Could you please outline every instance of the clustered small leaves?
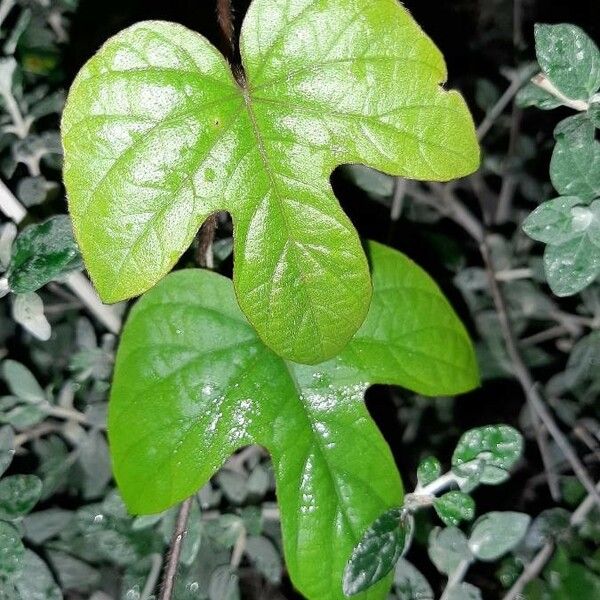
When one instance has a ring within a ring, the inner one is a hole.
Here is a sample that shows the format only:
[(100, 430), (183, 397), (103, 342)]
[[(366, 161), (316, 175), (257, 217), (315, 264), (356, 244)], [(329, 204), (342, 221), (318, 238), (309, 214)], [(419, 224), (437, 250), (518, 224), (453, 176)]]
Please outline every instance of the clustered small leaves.
[[(354, 549), (344, 572), (344, 594), (351, 596), (368, 589), (392, 570), (397, 562), (408, 550), (412, 541), (413, 513), (424, 507), (433, 506), (441, 521), (448, 527), (444, 530), (434, 530), (430, 543), (430, 557), (441, 572), (451, 575), (463, 561), (494, 560), (509, 551), (521, 541), (529, 523), (529, 516), (516, 513), (487, 513), (474, 524), (469, 541), (457, 527), (462, 521), (472, 521), (475, 516), (475, 502), (469, 494), (480, 484), (497, 485), (509, 478), (509, 471), (522, 455), (523, 437), (513, 428), (506, 425), (496, 425), (469, 430), (460, 438), (452, 457), (452, 471), (441, 476), (441, 463), (434, 457), (428, 457), (421, 462), (417, 471), (418, 485), (414, 492), (406, 496), (403, 505), (392, 509), (383, 514), (368, 528), (360, 542)], [(436, 495), (452, 485), (460, 488)], [(452, 554), (448, 553), (446, 546), (452, 546)]]
[(550, 175), (554, 186), (561, 196), (543, 203), (524, 221), (523, 228), (532, 239), (548, 244), (543, 257), (547, 280), (553, 292), (559, 296), (568, 296), (578, 293), (595, 281), (600, 273), (600, 202), (600, 143), (596, 139), (597, 116), (600, 105), (600, 51), (592, 39), (574, 25), (539, 25), (536, 29), (536, 51), (543, 75), (535, 80), (548, 83), (554, 94), (541, 90), (536, 98), (531, 94), (532, 84), (520, 96), (521, 105), (549, 109), (565, 105), (583, 112), (560, 122), (555, 129), (556, 142), (550, 166)]

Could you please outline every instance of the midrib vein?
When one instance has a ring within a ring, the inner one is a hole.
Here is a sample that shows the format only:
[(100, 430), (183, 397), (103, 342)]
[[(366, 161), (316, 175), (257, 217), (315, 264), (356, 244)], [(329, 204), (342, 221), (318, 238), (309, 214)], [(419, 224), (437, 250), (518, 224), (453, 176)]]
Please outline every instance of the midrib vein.
[[(245, 105), (246, 107), (259, 154), (273, 191), (273, 197), (277, 202), (288, 236), (292, 230), (287, 216), (282, 197), (280, 196), (278, 187), (273, 173), (270, 167), (269, 160), (254, 111), (252, 104), (252, 99), (247, 85), (241, 86)], [(303, 293), (307, 301), (306, 304), (311, 315), (313, 326), (317, 333), (317, 338), (316, 342), (322, 353), (323, 349), (323, 343), (320, 334), (320, 330), (312, 302), (307, 291), (308, 287), (304, 273), (298, 266), (298, 259), (296, 243), (294, 238), (292, 238), (292, 251), (295, 255), (296, 261), (295, 270), (302, 284)]]

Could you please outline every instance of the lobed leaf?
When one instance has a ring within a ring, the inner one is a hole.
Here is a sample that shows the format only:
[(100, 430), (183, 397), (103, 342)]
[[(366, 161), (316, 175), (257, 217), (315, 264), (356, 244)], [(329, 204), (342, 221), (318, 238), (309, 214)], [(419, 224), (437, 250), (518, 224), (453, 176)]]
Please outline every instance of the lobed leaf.
[[(171, 274), (135, 305), (125, 326), (117, 357), (109, 414), (109, 435), (115, 476), (129, 509), (137, 513), (160, 512), (199, 490), (237, 448), (254, 443), (263, 445), (272, 456), (281, 513), (286, 562), (293, 582), (306, 597), (321, 600), (342, 599), (342, 575), (349, 556), (369, 525), (385, 511), (402, 503), (401, 484), (389, 449), (364, 407), (363, 394), (369, 382), (395, 383), (430, 393), (451, 393), (468, 389), (478, 382), (474, 352), (465, 330), (438, 288), (420, 268), (397, 252), (371, 242), (369, 249), (373, 267), (374, 299), (365, 323), (343, 354), (332, 360), (313, 367), (284, 361), (265, 346), (239, 310), (230, 280), (208, 271), (186, 270)], [(385, 596), (389, 578), (360, 597), (374, 600)]]
[(442, 55), (396, 0), (253, 0), (243, 24), (240, 45), (244, 73), (236, 82), (226, 61), (202, 36), (176, 24), (152, 21), (139, 23), (114, 36), (81, 70), (70, 91), (62, 122), (65, 163), (64, 174), (75, 231), (93, 281), (105, 301), (113, 302), (144, 292), (166, 274), (189, 246), (202, 222), (215, 211), (229, 211), (234, 223), (234, 284), (240, 307), (266, 344), (286, 359), (312, 364), (328, 359), (341, 350), (366, 318), (371, 293), (368, 266), (354, 227), (339, 206), (329, 183), (330, 172), (342, 163), (362, 163), (396, 176), (443, 181), (473, 172), (479, 163), (479, 153), (472, 120), (461, 95), (440, 88), (447, 75)]

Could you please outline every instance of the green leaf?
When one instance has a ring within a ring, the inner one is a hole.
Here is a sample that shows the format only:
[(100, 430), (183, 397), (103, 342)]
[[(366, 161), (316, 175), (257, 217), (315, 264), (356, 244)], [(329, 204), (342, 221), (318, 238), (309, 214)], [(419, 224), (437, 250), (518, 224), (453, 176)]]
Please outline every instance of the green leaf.
[(559, 546), (552, 560), (545, 569), (545, 577), (549, 583), (550, 595), (551, 600), (573, 599), (582, 600), (596, 600), (600, 595), (600, 577), (582, 565), (570, 560), (564, 549)]
[(394, 574), (394, 584), (396, 595), (399, 600), (434, 600), (434, 594), (426, 578), (410, 563), (401, 557), (397, 562)]
[(564, 126), (565, 120), (560, 124), (555, 132), (556, 142), (550, 165), (550, 174), (553, 185), (559, 193), (565, 196), (577, 196), (588, 202), (600, 196), (600, 143), (595, 138), (595, 128), (589, 119), (573, 117), (567, 120), (568, 124)]
[(40, 498), (42, 487), (42, 483), (40, 479), (33, 475), (14, 475), (0, 479), (0, 519), (4, 519), (11, 520), (22, 516), (28, 513), (33, 508)]
[[(437, 287), (421, 269), (397, 252), (371, 242), (370, 247), (375, 292), (369, 315), (355, 338), (337, 359), (312, 367), (283, 361), (264, 345), (239, 310), (230, 280), (208, 271), (186, 270), (173, 273), (136, 303), (125, 326), (117, 357), (109, 414), (109, 436), (115, 476), (129, 509), (135, 513), (159, 512), (195, 493), (237, 448), (256, 442), (271, 452), (282, 521), (284, 547), (290, 576), (304, 596), (326, 600), (342, 599), (342, 574), (351, 552), (371, 523), (385, 511), (402, 503), (401, 485), (389, 449), (366, 411), (362, 397), (368, 381), (402, 385), (434, 395), (464, 391), (477, 383), (476, 363), (467, 333)], [(385, 596), (385, 583), (368, 592), (369, 600)]]
[(572, 238), (561, 243), (548, 245), (544, 253), (544, 264), (547, 280), (553, 292), (559, 296), (567, 296), (575, 294), (589, 285), (597, 278), (600, 271), (600, 200), (596, 200), (589, 207), (583, 206), (576, 206), (571, 209)]
[(6, 382), (9, 389), (12, 394), (22, 400), (32, 404), (37, 404), (46, 400), (46, 395), (35, 377), (27, 367), (16, 361), (8, 359), (3, 361), (2, 366), (2, 375)]
[(472, 429), (462, 435), (452, 456), (452, 469), (455, 474), (468, 479), (475, 478), (475, 482), (493, 485), (498, 484), (506, 480), (509, 476), (508, 472), (520, 457), (523, 449), (523, 438), (518, 431), (507, 425), (491, 425)]
[(17, 593), (16, 598), (23, 599), (58, 600), (62, 600), (63, 596), (52, 575), (46, 564), (34, 553), (30, 550), (26, 550), (22, 560), (20, 572), (10, 580)]
[(542, 89), (537, 85), (531, 82), (523, 87), (516, 95), (516, 103), (520, 108), (535, 107), (544, 110), (552, 110), (562, 105), (562, 103), (554, 96)]
[(36, 291), (47, 283), (66, 273), (82, 267), (81, 258), (74, 238), (70, 218), (65, 215), (58, 215), (50, 218), (42, 223), (30, 225), (20, 233), (13, 244), (11, 260), (7, 273), (8, 281), (12, 291), (16, 293), (27, 293)]
[(491, 512), (484, 515), (474, 524), (469, 540), (469, 547), (471, 551), (480, 561), (494, 561), (517, 546), (524, 537), (531, 520), (528, 514), (507, 511), (505, 512)]
[(10, 426), (0, 427), (0, 476), (4, 473), (11, 463), (15, 452), (14, 443), (14, 432)]
[(417, 478), (420, 486), (424, 487), (435, 480), (440, 477), (442, 469), (440, 462), (435, 456), (431, 456), (422, 460), (419, 464), (417, 470)]
[(482, 596), (481, 591), (477, 587), (465, 582), (461, 582), (454, 585), (447, 590), (446, 600), (482, 600)]
[(569, 24), (548, 25), (544, 24), (536, 24), (535, 29), (536, 52), (539, 63), (543, 71), (559, 90), (569, 98), (587, 101), (600, 87), (600, 53), (594, 41), (579, 27)]
[(600, 272), (600, 199), (587, 206), (577, 197), (562, 197), (542, 203), (523, 223), (523, 229), (532, 238), (548, 244), (544, 254), (544, 263), (547, 280), (553, 292), (559, 296), (567, 296), (579, 292), (595, 280)]
[(396, 507), (384, 513), (367, 529), (359, 543), (354, 549), (344, 572), (343, 581), (343, 588), (345, 596), (353, 596), (369, 588), (386, 576), (394, 567), (397, 561), (402, 555), (405, 548), (407, 537), (407, 526), (405, 522), (408, 516), (405, 510), (401, 507)]
[(475, 502), (469, 495), (459, 491), (453, 490), (436, 499), (433, 504), (436, 512), (445, 525), (450, 526), (457, 526), (461, 521), (465, 520), (469, 521), (473, 519), (475, 514)]
[(525, 233), (535, 240), (549, 244), (557, 245), (567, 242), (580, 235), (587, 227), (589, 219), (585, 217), (590, 213), (586, 208), (581, 206), (583, 202), (579, 197), (573, 196), (556, 198), (542, 203), (527, 217), (522, 226)]
[(246, 542), (246, 553), (250, 561), (254, 564), (256, 569), (270, 582), (274, 584), (279, 584), (281, 580), (282, 565), (280, 555), (276, 548), (270, 540), (263, 536), (250, 536)]
[(0, 520), (0, 578), (12, 575), (20, 570), (23, 557), (25, 553), (25, 549), (17, 531), (12, 525)]
[(428, 553), (431, 560), (439, 571), (447, 575), (451, 575), (462, 562), (474, 560), (468, 545), (467, 538), (461, 530), (455, 527), (448, 527), (444, 529), (437, 527), (431, 531), (428, 543)]
[(237, 84), (223, 56), (200, 35), (176, 24), (153, 21), (139, 23), (111, 38), (82, 69), (70, 91), (62, 123), (65, 158), (65, 181), (76, 233), (88, 269), (104, 301), (112, 302), (143, 293), (168, 272), (188, 247), (203, 221), (214, 211), (228, 210), (234, 222), (234, 285), (241, 308), (266, 344), (283, 357), (311, 364), (330, 358), (342, 349), (363, 322), (369, 306), (370, 290), (368, 266), (355, 230), (334, 197), (328, 180), (332, 171), (342, 163), (363, 163), (392, 175), (429, 180), (446, 180), (473, 172), (479, 164), (479, 153), (472, 121), (461, 95), (441, 89), (447, 73), (441, 54), (403, 7), (393, 0), (254, 0), (246, 15), (239, 40), (244, 72)]

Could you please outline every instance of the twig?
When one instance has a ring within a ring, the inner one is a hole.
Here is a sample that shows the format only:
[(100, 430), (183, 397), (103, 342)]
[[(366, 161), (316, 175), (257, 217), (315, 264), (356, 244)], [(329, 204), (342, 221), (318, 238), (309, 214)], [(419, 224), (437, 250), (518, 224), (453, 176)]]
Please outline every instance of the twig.
[(516, 175), (512, 170), (513, 159), (516, 153), (521, 129), (522, 115), (522, 111), (513, 99), (510, 134), (508, 150), (506, 156), (503, 161), (503, 170), (502, 183), (494, 218), (494, 222), (497, 224), (505, 223), (509, 218), (513, 200), (517, 187), (518, 179)]
[(232, 62), (235, 54), (233, 9), (232, 4), (232, 0), (217, 0), (217, 19), (219, 26), (224, 55)]
[(242, 524), (240, 531), (233, 548), (231, 557), (230, 561), (230, 565), (233, 569), (237, 569), (239, 566), (246, 548), (247, 534), (246, 527)]
[[(458, 199), (449, 186), (445, 186), (437, 183), (430, 183), (429, 186), (443, 201), (447, 210), (447, 216), (451, 218), (468, 232), (474, 240), (481, 242), (484, 237), (484, 229), (482, 224), (464, 204)], [(439, 203), (433, 201), (432, 205), (440, 209)], [(423, 194), (418, 196), (423, 199)], [(410, 192), (414, 195), (414, 191)]]
[(0, 4), (0, 28), (4, 22), (4, 21), (16, 3), (16, 0), (3, 0)]
[(477, 136), (480, 141), (483, 140), (497, 120), (516, 95), (519, 90), (531, 75), (531, 70), (527, 69), (522, 73), (514, 76), (511, 83), (493, 107), (489, 110), (477, 129)]
[(531, 79), (532, 83), (553, 96), (559, 100), (562, 104), (575, 110), (583, 112), (589, 110), (589, 104), (582, 100), (576, 100), (569, 98), (557, 89), (555, 85), (542, 73), (539, 73)]
[(191, 507), (194, 497), (190, 497), (181, 504), (178, 514), (174, 531), (171, 539), (170, 550), (168, 555), (161, 590), (157, 600), (171, 600), (173, 595), (175, 580), (184, 539), (187, 531), (187, 524)]
[(218, 222), (218, 214), (216, 213), (208, 217), (201, 227), (197, 238), (196, 261), (199, 266), (214, 269), (213, 248), (212, 249)]
[(148, 575), (143, 589), (138, 600), (147, 600), (151, 597), (159, 579), (162, 563), (162, 556), (157, 553), (151, 554), (151, 568)]
[(440, 600), (447, 600), (450, 596), (453, 587), (454, 587), (462, 582), (469, 568), (472, 563), (472, 559), (464, 559), (458, 564), (457, 568), (453, 571), (448, 580), (445, 588)]
[[(521, 597), (524, 589), (527, 584), (538, 576), (553, 554), (555, 546), (554, 542), (548, 541), (540, 550), (531, 562), (527, 564), (520, 576), (503, 598), (503, 600), (515, 600)], [(595, 505), (596, 501), (593, 495), (589, 494), (572, 514), (570, 520), (571, 527), (576, 527), (581, 524)], [(596, 492), (600, 492), (600, 481), (595, 487)]]
[(539, 393), (538, 388), (522, 358), (513, 333), (504, 296), (496, 279), (493, 263), (486, 239), (480, 245), (480, 249), (488, 275), (489, 284), (507, 351), (513, 365), (515, 375), (521, 386), (532, 411), (536, 413), (570, 464), (574, 472), (586, 489), (600, 506), (600, 496), (587, 470), (579, 458), (566, 437), (558, 426)]
[(401, 215), (409, 182), (407, 179), (400, 177), (396, 177), (394, 183), (394, 189), (392, 203), (390, 213), (390, 218), (392, 222), (397, 222)]
[(533, 346), (556, 338), (564, 335), (569, 334), (569, 330), (563, 325), (555, 325), (545, 330), (524, 338), (519, 341), (519, 346), (522, 348)]

